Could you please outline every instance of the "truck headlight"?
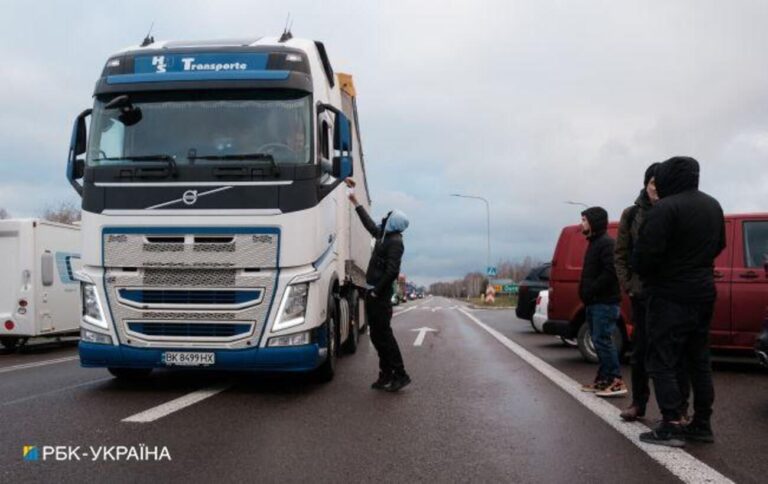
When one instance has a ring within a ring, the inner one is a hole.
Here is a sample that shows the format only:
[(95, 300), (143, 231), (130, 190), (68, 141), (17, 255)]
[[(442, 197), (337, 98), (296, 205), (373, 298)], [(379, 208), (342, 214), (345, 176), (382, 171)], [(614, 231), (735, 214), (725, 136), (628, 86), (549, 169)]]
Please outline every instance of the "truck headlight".
[(112, 344), (112, 339), (110, 335), (103, 334), (83, 328), (81, 328), (81, 341), (92, 343), (110, 345)]
[(85, 321), (96, 326), (107, 329), (107, 324), (104, 317), (100, 301), (94, 284), (86, 283), (81, 283), (82, 303), (82, 316)]
[(310, 344), (311, 340), (311, 336), (309, 331), (289, 335), (274, 337), (269, 339), (267, 346), (270, 347), (278, 347), (297, 346)]
[(309, 291), (309, 283), (301, 283), (289, 285), (283, 298), (279, 311), (277, 319), (271, 330), (278, 331), (299, 325), (304, 323)]

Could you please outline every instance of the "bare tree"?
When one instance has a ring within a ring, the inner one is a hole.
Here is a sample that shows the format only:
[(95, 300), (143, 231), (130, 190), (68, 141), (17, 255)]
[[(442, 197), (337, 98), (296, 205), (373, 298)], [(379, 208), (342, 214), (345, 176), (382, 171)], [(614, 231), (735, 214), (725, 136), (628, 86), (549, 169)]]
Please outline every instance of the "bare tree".
[(81, 210), (74, 202), (62, 202), (56, 207), (47, 207), (44, 211), (42, 217), (47, 220), (54, 222), (66, 224), (72, 224), (75, 222), (80, 221), (81, 217)]
[(0, 207), (0, 220), (7, 219), (11, 218), (11, 214), (5, 209)]

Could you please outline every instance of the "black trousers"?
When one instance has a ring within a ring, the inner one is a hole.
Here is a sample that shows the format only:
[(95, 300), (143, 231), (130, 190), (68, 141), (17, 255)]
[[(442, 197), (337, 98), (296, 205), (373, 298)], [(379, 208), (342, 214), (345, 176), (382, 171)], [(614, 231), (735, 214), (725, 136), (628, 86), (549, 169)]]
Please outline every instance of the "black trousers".
[(665, 421), (678, 421), (681, 416), (681, 409), (684, 400), (680, 389), (679, 374), (687, 370), (694, 397), (694, 421), (709, 425), (714, 399), (714, 389), (712, 379), (709, 345), (709, 331), (715, 302), (701, 303), (679, 303), (655, 296), (649, 296), (647, 311), (647, 336), (648, 344), (646, 360), (646, 368), (653, 381), (657, 402)]
[[(630, 359), (631, 367), (632, 397), (632, 403), (642, 409), (646, 408), (650, 395), (649, 375), (646, 369), (646, 361), (648, 344), (647, 325), (646, 319), (647, 315), (647, 299), (634, 296), (631, 300), (632, 306), (632, 319), (634, 326), (632, 342), (632, 351)], [(690, 394), (690, 381), (684, 365), (682, 365), (678, 374), (678, 381), (682, 400), (681, 411), (687, 411)]]
[(392, 312), (391, 299), (387, 294), (376, 297), (366, 296), (366, 312), (371, 340), (378, 354), (380, 371), (384, 375), (402, 376), (406, 374), (401, 353), (391, 327)]

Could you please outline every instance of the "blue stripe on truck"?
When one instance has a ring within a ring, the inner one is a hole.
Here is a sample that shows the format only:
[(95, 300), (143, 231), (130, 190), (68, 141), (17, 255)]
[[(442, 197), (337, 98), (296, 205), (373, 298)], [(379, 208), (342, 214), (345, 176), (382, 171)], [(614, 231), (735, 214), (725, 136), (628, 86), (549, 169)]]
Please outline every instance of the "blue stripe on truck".
[(178, 349), (135, 348), (122, 345), (118, 346), (91, 343), (80, 341), (79, 346), (81, 366), (86, 367), (147, 368), (167, 368), (163, 361), (163, 354), (167, 351), (202, 351), (215, 353), (215, 365), (203, 368), (228, 370), (293, 371), (299, 372), (310, 371), (318, 367), (324, 361), (319, 352), (320, 348), (319, 343), (292, 347), (256, 348), (233, 350), (205, 349), (195, 350), (186, 348)]

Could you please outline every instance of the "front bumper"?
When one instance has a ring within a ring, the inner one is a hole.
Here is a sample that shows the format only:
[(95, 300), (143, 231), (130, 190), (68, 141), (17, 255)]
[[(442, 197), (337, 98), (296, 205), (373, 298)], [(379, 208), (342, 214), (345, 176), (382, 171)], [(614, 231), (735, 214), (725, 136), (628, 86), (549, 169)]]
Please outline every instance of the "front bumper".
[(755, 352), (759, 362), (764, 367), (768, 368), (768, 329), (766, 329), (758, 336), (755, 347)]
[(232, 350), (224, 349), (198, 350), (215, 353), (215, 364), (203, 367), (180, 367), (168, 366), (163, 363), (163, 352), (168, 351), (191, 351), (187, 348), (180, 349), (168, 348), (138, 348), (121, 345), (117, 346), (91, 343), (80, 341), (79, 346), (81, 367), (144, 368), (191, 368), (214, 370), (281, 372), (307, 372), (315, 369), (324, 361), (326, 350), (317, 343), (292, 347), (252, 348)]

